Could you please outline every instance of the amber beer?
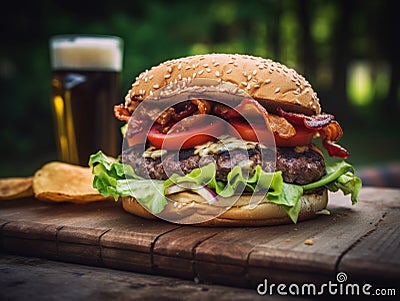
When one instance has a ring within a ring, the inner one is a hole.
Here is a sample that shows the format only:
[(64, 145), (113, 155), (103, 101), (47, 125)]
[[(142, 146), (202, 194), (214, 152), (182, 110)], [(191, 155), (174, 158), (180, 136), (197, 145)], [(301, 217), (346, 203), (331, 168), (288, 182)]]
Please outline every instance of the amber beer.
[(116, 37), (102, 36), (91, 37), (87, 36), (57, 36), (51, 39), (52, 71), (52, 105), (54, 116), (57, 142), (60, 160), (71, 163), (87, 166), (90, 154), (102, 149), (107, 155), (116, 156), (121, 145), (121, 140), (117, 121), (113, 115), (113, 106), (120, 101), (120, 75), (122, 64), (122, 40)]

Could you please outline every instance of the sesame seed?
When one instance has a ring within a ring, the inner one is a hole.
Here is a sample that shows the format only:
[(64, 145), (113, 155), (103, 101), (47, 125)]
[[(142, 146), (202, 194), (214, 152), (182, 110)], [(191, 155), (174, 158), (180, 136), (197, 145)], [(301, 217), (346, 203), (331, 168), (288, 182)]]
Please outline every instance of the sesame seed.
[(205, 68), (209, 66), (206, 62), (204, 65), (203, 63), (203, 67), (205, 67)]
[(244, 71), (242, 72), (243, 76), (247, 77), (247, 75), (246, 71)]
[(276, 93), (280, 92), (280, 88), (278, 88), (280, 87), (276, 88), (274, 92)]
[(182, 63), (178, 64), (178, 70), (181, 70), (182, 65), (180, 64)]
[(254, 77), (257, 73), (257, 70), (254, 70), (253, 73)]
[(152, 73), (149, 77), (149, 80), (151, 80), (155, 77), (154, 76)]
[(151, 95), (149, 96), (153, 96), (153, 91), (150, 90), (149, 94)]
[(218, 78), (220, 76), (220, 72), (219, 71), (215, 71), (215, 74)]
[(252, 77), (251, 75), (248, 75), (247, 80), (250, 81)]
[(247, 88), (249, 91), (251, 87), (250, 83), (248, 83), (246, 88)]
[(216, 67), (220, 65), (220, 63), (218, 62), (216, 62), (212, 64), (214, 65), (212, 66)]
[(313, 105), (313, 101), (310, 101), (309, 104), (309, 106)]
[(295, 95), (299, 95), (299, 93), (296, 89), (295, 91), (293, 91), (294, 96)]
[(209, 68), (204, 69), (209, 73), (211, 72), (211, 69)]
[(270, 68), (269, 73), (272, 74), (274, 70), (272, 68), (271, 70)]
[(197, 74), (198, 73), (194, 72), (192, 77), (195, 78)]
[(233, 60), (229, 60), (228, 63), (229, 64), (233, 64), (235, 62)]
[(172, 67), (170, 67), (166, 70), (170, 73), (172, 72)]
[(168, 74), (164, 75), (164, 78), (167, 79), (171, 77), (171, 74)]
[(306, 88), (305, 91), (305, 93), (308, 93), (309, 92), (309, 88)]
[(266, 79), (265, 82), (267, 84), (268, 84), (272, 81), (270, 79)]
[(139, 81), (134, 81), (136, 82), (132, 84), (132, 87), (138, 86), (139, 85)]
[(296, 103), (301, 104), (300, 100), (296, 98), (295, 101)]
[(247, 82), (243, 82), (245, 81), (241, 82), (241, 83), (243, 86), (247, 86)]
[(201, 70), (197, 73), (200, 75), (205, 71), (203, 70)]
[(254, 87), (255, 88), (259, 88), (261, 86), (259, 84), (255, 84)]
[(160, 87), (158, 86), (160, 85), (157, 84), (153, 85), (154, 90), (155, 89), (158, 89)]
[(192, 67), (189, 65), (184, 68), (187, 70), (188, 70)]
[(178, 74), (178, 79), (181, 80), (182, 79), (182, 75), (180, 74)]
[(234, 62), (233, 66), (234, 65), (236, 67), (238, 67), (238, 62)]
[(230, 74), (232, 71), (232, 69), (228, 69), (227, 71), (226, 69), (226, 74)]
[(147, 76), (144, 80), (146, 84), (148, 80), (148, 77)]

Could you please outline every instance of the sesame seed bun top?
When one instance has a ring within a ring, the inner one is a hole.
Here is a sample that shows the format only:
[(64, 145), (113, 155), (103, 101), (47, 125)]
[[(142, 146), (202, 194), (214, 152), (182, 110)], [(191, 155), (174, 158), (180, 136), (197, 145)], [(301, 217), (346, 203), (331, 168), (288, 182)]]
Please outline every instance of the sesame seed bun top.
[(186, 87), (196, 80), (203, 79), (214, 80), (220, 82), (227, 82), (245, 91), (248, 95), (257, 100), (264, 106), (273, 110), (280, 106), (291, 111), (302, 113), (309, 115), (322, 113), (318, 98), (308, 81), (294, 70), (272, 60), (245, 55), (233, 54), (208, 54), (185, 57), (164, 62), (141, 73), (136, 79), (125, 98), (125, 107), (132, 113), (140, 102), (150, 96), (151, 97), (161, 89), (181, 82)]

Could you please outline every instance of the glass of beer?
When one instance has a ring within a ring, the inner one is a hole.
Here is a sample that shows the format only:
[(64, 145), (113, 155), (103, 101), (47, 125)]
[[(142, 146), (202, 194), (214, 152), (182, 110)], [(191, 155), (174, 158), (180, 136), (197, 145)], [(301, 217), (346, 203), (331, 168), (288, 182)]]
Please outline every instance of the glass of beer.
[(95, 153), (100, 149), (110, 156), (116, 156), (120, 145), (120, 135), (118, 127), (118, 122), (113, 115), (113, 106), (120, 101), (120, 86), (123, 51), (123, 42), (121, 38), (113, 36), (63, 35), (50, 38), (50, 48), (52, 72), (52, 107), (54, 114), (56, 137), (58, 147), (59, 159), (65, 162), (87, 166), (90, 154)]

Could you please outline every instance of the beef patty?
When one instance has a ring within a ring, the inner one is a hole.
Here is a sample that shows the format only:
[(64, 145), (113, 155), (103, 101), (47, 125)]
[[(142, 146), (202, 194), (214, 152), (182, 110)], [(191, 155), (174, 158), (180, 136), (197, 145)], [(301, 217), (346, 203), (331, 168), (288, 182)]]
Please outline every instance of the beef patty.
[(216, 163), (216, 178), (220, 181), (226, 182), (228, 174), (234, 166), (238, 165), (244, 168), (249, 168), (250, 173), (256, 165), (261, 165), (263, 170), (269, 172), (282, 171), (283, 179), (286, 183), (291, 183), (303, 185), (319, 180), (326, 172), (324, 160), (321, 154), (309, 148), (302, 152), (296, 152), (294, 148), (289, 147), (281, 148), (277, 148), (276, 154), (270, 150), (266, 149), (261, 149), (257, 147), (249, 150), (234, 150), (229, 152), (225, 151), (220, 153), (202, 157), (194, 153), (194, 149), (181, 150), (175, 153), (168, 153), (164, 156), (153, 159), (151, 158), (144, 158), (137, 148), (133, 147), (125, 150), (122, 155), (122, 163), (131, 165), (137, 174), (142, 177), (162, 180), (166, 180), (171, 174), (176, 173), (181, 175), (189, 173), (194, 169), (208, 164), (212, 162)]

